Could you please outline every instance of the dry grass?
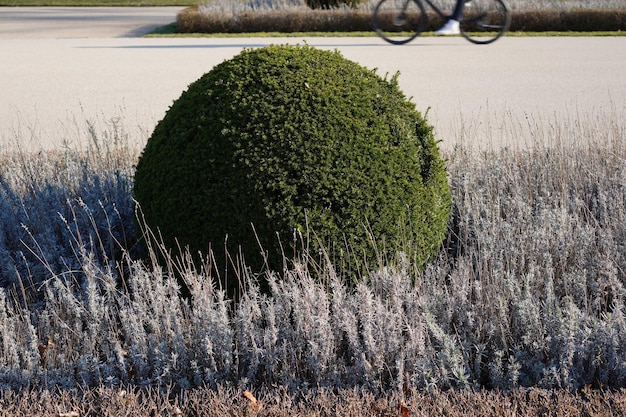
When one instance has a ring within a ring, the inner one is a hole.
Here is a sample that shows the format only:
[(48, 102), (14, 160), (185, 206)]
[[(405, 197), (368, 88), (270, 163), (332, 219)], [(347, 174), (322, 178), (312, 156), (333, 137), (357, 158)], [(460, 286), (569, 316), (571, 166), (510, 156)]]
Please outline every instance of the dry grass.
[(586, 389), (574, 394), (566, 391), (550, 391), (534, 389), (518, 389), (506, 392), (496, 391), (437, 391), (428, 393), (413, 391), (401, 395), (377, 396), (356, 390), (313, 391), (290, 394), (280, 388), (255, 394), (232, 388), (209, 389), (201, 387), (178, 395), (167, 388), (123, 388), (97, 388), (74, 391), (61, 390), (50, 392), (29, 391), (18, 395), (11, 391), (0, 393), (0, 417), (14, 417), (53, 416), (60, 417), (120, 416), (131, 417), (162, 416), (180, 417), (189, 416), (233, 417), (241, 416), (304, 417), (465, 417), (514, 417), (557, 416), (561, 417), (614, 416), (626, 416), (626, 391), (615, 392)]

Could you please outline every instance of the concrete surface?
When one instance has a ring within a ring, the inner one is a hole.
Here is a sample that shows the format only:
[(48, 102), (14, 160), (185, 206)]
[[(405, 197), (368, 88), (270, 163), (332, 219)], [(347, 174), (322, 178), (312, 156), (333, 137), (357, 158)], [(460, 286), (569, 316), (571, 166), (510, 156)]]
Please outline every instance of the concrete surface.
[[(535, 140), (551, 141), (564, 129), (575, 131), (577, 125), (616, 123), (623, 127), (626, 117), (626, 37), (505, 37), (488, 46), (473, 45), (461, 38), (419, 38), (406, 46), (393, 46), (376, 37), (345, 38), (138, 38), (129, 36), (150, 27), (153, 15), (157, 25), (175, 21), (176, 8), (161, 16), (150, 9), (131, 10), (141, 16), (126, 20), (129, 9), (107, 11), (107, 19), (90, 20), (92, 11), (86, 9), (70, 10), (73, 18), (39, 19), (41, 15), (48, 16), (49, 9), (28, 9), (13, 30), (6, 29), (7, 13), (11, 21), (19, 11), (0, 8), (0, 140), (5, 147), (52, 148), (86, 140), (85, 127), (91, 123), (99, 133), (121, 125), (132, 141), (141, 148), (156, 124), (188, 85), (217, 64), (232, 57), (246, 47), (258, 47), (270, 44), (303, 43), (326, 49), (338, 49), (344, 56), (384, 75), (400, 72), (399, 85), (420, 111), (426, 112), (444, 146), (470, 143), (480, 147), (524, 145)], [(60, 32), (59, 21), (63, 21), (81, 33)], [(23, 32), (25, 27), (38, 28)]]
[(175, 22), (177, 13), (182, 7), (0, 7), (0, 39), (71, 38), (91, 38), (130, 37), (141, 36), (159, 27)]

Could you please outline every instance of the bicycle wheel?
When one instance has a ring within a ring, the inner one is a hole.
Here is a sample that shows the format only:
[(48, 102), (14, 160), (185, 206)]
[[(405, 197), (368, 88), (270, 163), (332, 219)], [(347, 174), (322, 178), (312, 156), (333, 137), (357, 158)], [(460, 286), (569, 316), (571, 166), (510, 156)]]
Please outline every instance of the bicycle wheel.
[(426, 16), (423, 5), (420, 0), (381, 0), (376, 7), (373, 16), (373, 26), (378, 35), (388, 42), (397, 45), (407, 43), (416, 37), (423, 31), (426, 21)]
[(460, 30), (462, 35), (471, 42), (477, 44), (487, 44), (493, 42), (505, 33), (510, 24), (510, 12), (502, 0), (471, 0), (466, 3), (464, 9), (463, 18), (460, 23)]

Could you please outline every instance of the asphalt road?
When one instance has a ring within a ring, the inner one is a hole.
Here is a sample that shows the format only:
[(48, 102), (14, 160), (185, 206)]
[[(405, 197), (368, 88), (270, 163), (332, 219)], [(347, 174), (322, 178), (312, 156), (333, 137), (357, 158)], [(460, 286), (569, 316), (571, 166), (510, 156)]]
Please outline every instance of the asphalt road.
[(0, 8), (0, 147), (56, 148), (67, 142), (84, 143), (87, 124), (94, 125), (99, 132), (122, 126), (135, 146), (142, 147), (156, 124), (186, 87), (217, 64), (237, 54), (245, 47), (259, 47), (270, 44), (303, 43), (326, 49), (338, 49), (344, 56), (384, 75), (400, 72), (399, 84), (421, 112), (425, 111), (444, 147), (450, 147), (463, 143), (482, 147), (528, 145), (531, 141), (574, 140), (581, 126), (615, 123), (624, 131), (626, 115), (626, 37), (505, 37), (488, 46), (473, 45), (459, 37), (445, 38), (422, 37), (405, 46), (393, 46), (376, 37), (344, 38), (140, 38), (136, 36), (158, 26), (173, 22), (178, 8), (27, 8)]

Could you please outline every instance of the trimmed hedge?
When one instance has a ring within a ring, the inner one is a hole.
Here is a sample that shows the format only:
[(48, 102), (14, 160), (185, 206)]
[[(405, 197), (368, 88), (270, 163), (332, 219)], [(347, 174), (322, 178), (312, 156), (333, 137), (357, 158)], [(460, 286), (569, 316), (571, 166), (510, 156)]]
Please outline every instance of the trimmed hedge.
[[(248, 49), (217, 66), (191, 85), (171, 107), (150, 138), (138, 163), (134, 191), (149, 227), (160, 231), (168, 248), (190, 247), (192, 254), (212, 248), (220, 271), (229, 263), (224, 255), (224, 241), (232, 257), (242, 253), (247, 266), (258, 272), (266, 260), (272, 269), (282, 270), (283, 257), (298, 256), (301, 244), (310, 245), (310, 252), (317, 254), (320, 241), (336, 266), (342, 270), (363, 272), (364, 268), (378, 266), (379, 256), (393, 256), (399, 248), (407, 251), (419, 267), (439, 250), (446, 231), (450, 208), (447, 174), (430, 126), (399, 89), (396, 77), (387, 80), (334, 52), (320, 50), (307, 46), (271, 46), (258, 49)], [(267, 260), (261, 256), (259, 244), (266, 252)], [(371, 241), (370, 233), (378, 242), (377, 248)], [(232, 290), (238, 282), (228, 282)]]
[(372, 17), (370, 12), (356, 9), (324, 10), (278, 10), (258, 11), (237, 15), (199, 13), (196, 7), (192, 7), (182, 11), (177, 15), (176, 30), (180, 33), (240, 33), (273, 32), (291, 33), (298, 32), (372, 31)]
[(577, 32), (596, 31), (622, 31), (626, 30), (626, 9), (618, 10), (601, 10), (575, 9), (573, 10), (520, 11), (514, 11), (512, 15), (511, 31), (541, 32), (546, 31), (573, 31)]
[[(279, 32), (285, 33), (302, 32), (347, 32), (372, 31), (372, 15), (370, 11), (355, 9), (257, 11), (235, 16), (231, 15), (199, 13), (196, 7), (190, 7), (178, 13), (176, 26), (179, 33), (234, 33)], [(571, 10), (512, 11), (512, 19), (510, 31), (526, 31), (531, 32), (554, 31), (626, 31), (626, 9), (612, 10), (575, 9)], [(425, 31), (435, 31), (444, 22), (437, 14), (430, 14)]]

